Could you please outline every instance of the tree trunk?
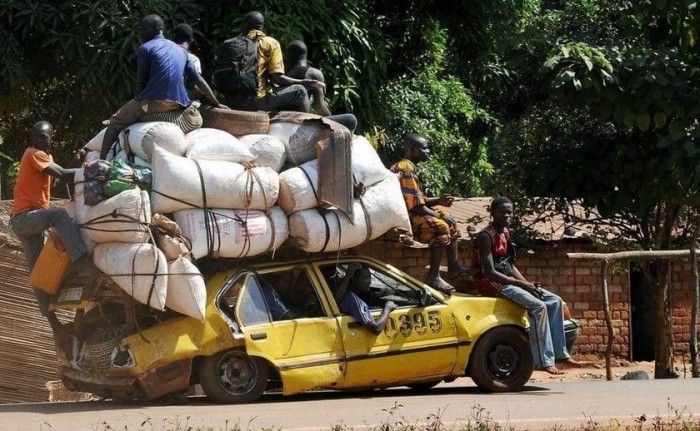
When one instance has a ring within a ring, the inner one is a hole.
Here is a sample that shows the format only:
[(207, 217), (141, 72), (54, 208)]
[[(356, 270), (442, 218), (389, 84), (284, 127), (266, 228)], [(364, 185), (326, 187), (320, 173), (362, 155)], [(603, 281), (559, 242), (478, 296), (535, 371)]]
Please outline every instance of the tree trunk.
[[(658, 327), (655, 348), (655, 379), (679, 377), (674, 371), (673, 362), (674, 354), (672, 320), (672, 308), (669, 285), (670, 270), (670, 263), (660, 262), (656, 282), (656, 322), (661, 323)], [(676, 205), (667, 205), (663, 215), (663, 224), (659, 230), (658, 244), (661, 249), (667, 250), (671, 247), (672, 230), (678, 217), (680, 206)]]

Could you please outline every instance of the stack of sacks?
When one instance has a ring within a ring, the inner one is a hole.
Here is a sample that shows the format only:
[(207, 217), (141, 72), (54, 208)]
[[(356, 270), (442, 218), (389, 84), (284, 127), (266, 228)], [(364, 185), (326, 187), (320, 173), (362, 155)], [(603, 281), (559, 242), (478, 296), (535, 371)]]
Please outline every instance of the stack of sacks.
[(107, 275), (128, 294), (138, 301), (160, 311), (164, 310), (166, 304), (167, 282), (167, 269), (165, 255), (154, 245), (147, 242), (151, 239), (149, 225), (152, 218), (148, 193), (139, 189), (125, 191), (88, 208), (85, 218), (84, 227), (91, 241), (96, 243), (93, 254), (94, 265)]
[(290, 237), (295, 245), (308, 252), (334, 251), (354, 247), (380, 236), (393, 228), (397, 228), (410, 231), (410, 222), (398, 180), (383, 164), (372, 146), (363, 136), (353, 136), (351, 158), (351, 172), (354, 182), (363, 193), (353, 204), (353, 220), (338, 210), (316, 210), (319, 204), (317, 194), (319, 177), (318, 173), (317, 160), (310, 160), (297, 167), (288, 169), (280, 174), (280, 188), (279, 205), (289, 216), (289, 225)]
[[(279, 190), (279, 176), (272, 167), (255, 165), (253, 155), (246, 145), (227, 132), (209, 128), (201, 128), (186, 135), (187, 144), (186, 157), (179, 157), (155, 147), (153, 161), (153, 182), (152, 199), (154, 212), (172, 213), (186, 238), (190, 241), (193, 258), (198, 259), (206, 256), (219, 257), (241, 257), (252, 256), (276, 249), (288, 238), (287, 218), (282, 210), (274, 206), (277, 201)], [(284, 147), (273, 138), (262, 137), (251, 141), (265, 144), (266, 155), (273, 153)], [(270, 165), (277, 163), (267, 158)]]
[(393, 228), (397, 228), (410, 232), (410, 222), (398, 179), (392, 174), (380, 182), (368, 188), (360, 198), (354, 200), (353, 212), (354, 216), (352, 221), (341, 211), (309, 209), (293, 213), (289, 217), (290, 240), (297, 246), (307, 252), (317, 252), (334, 251), (354, 247), (380, 236)]

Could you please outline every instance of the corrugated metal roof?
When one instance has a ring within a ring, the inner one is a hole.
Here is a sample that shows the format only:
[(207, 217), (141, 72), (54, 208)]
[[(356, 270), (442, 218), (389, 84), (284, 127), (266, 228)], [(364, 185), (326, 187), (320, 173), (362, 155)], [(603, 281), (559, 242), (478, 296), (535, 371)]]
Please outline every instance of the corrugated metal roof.
[[(536, 239), (548, 241), (557, 241), (565, 239), (587, 239), (596, 234), (593, 224), (588, 223), (567, 221), (563, 215), (555, 214), (551, 211), (541, 211), (540, 214), (527, 215), (522, 218), (521, 222), (524, 227), (528, 228)], [(464, 238), (471, 238), (478, 232), (487, 226), (490, 221), (489, 207), (492, 197), (475, 197), (473, 198), (462, 198), (456, 199), (451, 207), (446, 209), (456, 218), (460, 230)], [(589, 219), (582, 206), (577, 205), (569, 206), (569, 212), (577, 216), (571, 219), (585, 220)], [(607, 236), (616, 230), (608, 228)]]

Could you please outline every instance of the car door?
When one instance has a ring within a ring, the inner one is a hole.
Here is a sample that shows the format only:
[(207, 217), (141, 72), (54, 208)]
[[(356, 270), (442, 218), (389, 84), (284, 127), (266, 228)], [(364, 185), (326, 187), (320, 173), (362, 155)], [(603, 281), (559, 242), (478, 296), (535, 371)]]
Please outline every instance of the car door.
[[(432, 377), (438, 380), (451, 373), (456, 365), (457, 355), (457, 338), (454, 317), (448, 306), (432, 296), (428, 296), (428, 306), (422, 306), (418, 303), (420, 296), (420, 289), (399, 274), (368, 262), (361, 262), (369, 268), (372, 278), (370, 295), (379, 295), (386, 299), (407, 299), (391, 313), (386, 327), (378, 336), (365, 328), (352, 316), (338, 313), (338, 320), (346, 356), (347, 368), (343, 382), (343, 387), (359, 387), (394, 384), (403, 382), (422, 381)], [(332, 272), (342, 273), (348, 263), (322, 265), (321, 272), (326, 276)], [(384, 302), (380, 297), (371, 307), (374, 319), (380, 315)], [(328, 282), (329, 288), (334, 289), (333, 282)]]
[[(225, 302), (234, 303), (235, 307), (232, 314), (244, 337), (247, 355), (263, 357), (274, 365), (279, 372), (283, 382), (283, 390), (286, 395), (318, 387), (333, 388), (342, 380), (344, 353), (337, 321), (329, 311), (329, 305), (322, 302), (306, 267), (298, 268), (241, 273), (223, 296)], [(293, 292), (291, 300), (298, 300), (301, 296), (293, 289), (305, 287), (309, 296), (299, 310), (307, 309), (296, 314), (291, 311), (289, 292)], [(275, 281), (274, 286), (269, 280)], [(317, 302), (312, 304), (314, 297)]]

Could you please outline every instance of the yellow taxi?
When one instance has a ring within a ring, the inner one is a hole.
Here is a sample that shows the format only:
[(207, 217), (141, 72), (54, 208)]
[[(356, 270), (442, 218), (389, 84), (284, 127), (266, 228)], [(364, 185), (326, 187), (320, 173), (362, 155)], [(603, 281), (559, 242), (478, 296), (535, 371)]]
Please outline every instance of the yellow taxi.
[[(206, 315), (204, 321), (174, 314), (157, 316), (131, 303), (111, 302), (105, 298), (85, 311), (79, 310), (74, 323), (65, 326), (71, 335), (57, 341), (61, 377), (67, 388), (94, 393), (105, 397), (135, 399), (155, 399), (169, 394), (187, 391), (198, 383), (208, 398), (216, 402), (235, 403), (255, 401), (267, 391), (276, 390), (288, 395), (316, 389), (350, 390), (404, 386), (424, 391), (441, 382), (468, 375), (480, 389), (488, 391), (518, 391), (528, 381), (533, 371), (533, 362), (527, 337), (527, 315), (521, 307), (507, 300), (455, 293), (449, 296), (432, 289), (393, 266), (368, 257), (350, 255), (255, 263), (251, 261), (227, 264), (208, 278)], [(374, 318), (380, 315), (386, 301), (393, 301), (397, 307), (391, 311), (381, 333), (375, 334), (350, 315), (342, 313), (334, 297), (338, 283), (351, 265), (364, 267), (371, 275), (370, 289), (361, 295)], [(54, 308), (62, 308), (59, 296)]]

